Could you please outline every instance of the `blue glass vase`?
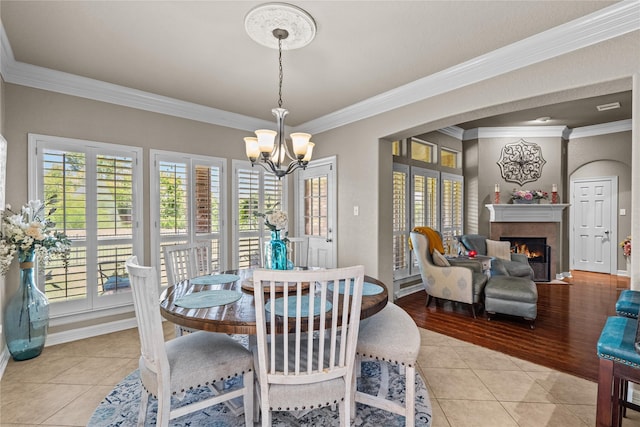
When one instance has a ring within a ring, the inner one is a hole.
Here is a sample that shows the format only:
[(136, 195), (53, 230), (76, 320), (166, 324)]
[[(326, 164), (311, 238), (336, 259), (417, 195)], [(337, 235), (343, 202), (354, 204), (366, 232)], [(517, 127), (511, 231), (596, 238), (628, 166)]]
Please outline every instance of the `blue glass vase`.
[(41, 354), (47, 335), (49, 320), (49, 303), (44, 293), (37, 288), (34, 281), (34, 264), (35, 252), (31, 250), (26, 251), (18, 250), (18, 256), (20, 267), (20, 284), (18, 290), (10, 299), (5, 310), (4, 328), (7, 346), (14, 360), (19, 361), (31, 359)]
[(280, 235), (280, 230), (272, 230), (271, 233), (271, 240), (269, 243), (270, 249), (270, 253), (268, 258), (266, 267), (271, 269), (280, 270), (287, 270), (288, 265), (287, 252), (287, 248), (285, 242), (281, 240)]

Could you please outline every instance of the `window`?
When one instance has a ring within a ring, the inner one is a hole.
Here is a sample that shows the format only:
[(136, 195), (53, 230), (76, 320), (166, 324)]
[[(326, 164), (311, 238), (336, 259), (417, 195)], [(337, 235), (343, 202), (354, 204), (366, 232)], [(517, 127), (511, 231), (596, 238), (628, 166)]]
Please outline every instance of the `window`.
[(224, 176), (223, 171), (226, 160), (217, 158), (151, 150), (151, 166), (152, 172), (151, 187), (158, 190), (152, 192), (151, 203), (154, 221), (152, 244), (154, 260), (159, 267), (161, 283), (167, 286), (165, 265), (161, 246), (207, 241), (211, 246), (212, 262), (211, 271), (218, 271), (225, 268), (223, 229), (224, 203)]
[[(463, 233), (463, 203), (464, 197), (463, 176), (438, 171), (442, 165), (434, 164), (433, 160), (439, 146), (416, 138), (410, 138), (412, 160), (402, 159), (394, 162), (393, 169), (393, 267), (394, 281), (403, 281), (419, 274), (417, 264), (413, 262), (408, 244), (409, 232), (415, 227), (425, 226), (441, 232), (445, 249), (455, 247), (453, 239)], [(455, 168), (459, 168), (458, 164), (461, 160), (461, 153), (451, 149), (441, 148), (442, 163), (456, 164)], [(420, 157), (422, 162), (416, 161)]]
[[(442, 194), (442, 205), (441, 214), (442, 218), (440, 230), (442, 234), (444, 244), (455, 247), (455, 243), (456, 237), (463, 234), (463, 176), (442, 173), (441, 178), (442, 184), (441, 188)], [(445, 251), (448, 249), (445, 246)]]
[(410, 207), (409, 198), (409, 166), (401, 164), (394, 163), (393, 168), (393, 270), (394, 278), (400, 278), (409, 276), (409, 259), (408, 238), (410, 230), (410, 224), (408, 212)]
[(36, 178), (29, 187), (29, 198), (45, 200), (55, 194), (58, 200), (57, 209), (53, 216), (57, 229), (65, 233), (72, 241), (72, 250), (68, 269), (64, 268), (61, 261), (53, 260), (39, 273), (38, 282), (50, 301), (52, 317), (60, 316), (129, 304), (132, 299), (123, 263), (133, 254), (143, 257), (142, 232), (140, 225), (142, 182), (139, 161), (142, 149), (97, 142), (30, 134), (29, 139), (30, 160), (29, 173)]
[(401, 151), (402, 145), (402, 141), (398, 140), (396, 140), (392, 142), (392, 154), (395, 156), (400, 156), (402, 153), (402, 149)]
[(459, 152), (446, 148), (441, 148), (440, 153), (440, 162), (441, 166), (451, 168), (461, 168), (461, 162), (460, 160), (461, 156)]
[(287, 211), (286, 194), (286, 179), (279, 180), (277, 176), (267, 172), (262, 167), (252, 167), (250, 162), (233, 160), (233, 176), (234, 182), (233, 195), (234, 205), (233, 209), (234, 225), (233, 252), (232, 268), (241, 268), (261, 266), (261, 244), (269, 234), (269, 230), (263, 223), (262, 219), (255, 214), (275, 209)]
[(437, 161), (436, 157), (437, 149), (436, 145), (416, 138), (411, 138), (411, 159), (421, 161), (427, 163), (436, 163)]

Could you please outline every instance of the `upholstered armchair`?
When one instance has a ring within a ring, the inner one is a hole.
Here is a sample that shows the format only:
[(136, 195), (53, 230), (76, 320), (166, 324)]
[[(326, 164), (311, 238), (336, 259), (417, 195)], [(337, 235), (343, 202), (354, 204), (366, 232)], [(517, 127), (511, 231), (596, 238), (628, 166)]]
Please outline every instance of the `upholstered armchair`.
[(470, 305), (473, 316), (476, 317), (475, 305), (481, 303), (483, 290), (487, 282), (487, 276), (482, 273), (482, 267), (480, 263), (474, 261), (468, 262), (463, 266), (446, 265), (448, 261), (437, 252), (439, 262), (444, 266), (436, 265), (430, 249), (430, 243), (426, 235), (416, 232), (411, 232), (410, 237), (413, 249), (421, 274), (427, 296), (427, 306), (431, 301), (432, 297), (465, 303)]
[[(526, 255), (515, 253), (510, 253), (510, 260), (504, 258), (496, 257), (492, 260), (491, 275), (500, 275), (520, 277), (524, 277), (533, 280), (534, 276), (533, 270), (529, 264)], [(489, 239), (485, 236), (476, 234), (466, 234), (459, 237), (460, 243), (468, 250), (475, 250), (478, 255), (493, 256), (488, 253), (486, 240)]]

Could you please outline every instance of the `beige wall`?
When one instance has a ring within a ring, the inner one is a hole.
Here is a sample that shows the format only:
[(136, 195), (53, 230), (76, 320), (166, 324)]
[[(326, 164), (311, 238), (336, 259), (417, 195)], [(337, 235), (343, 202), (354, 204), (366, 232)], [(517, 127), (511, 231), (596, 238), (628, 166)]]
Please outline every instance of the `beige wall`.
[[(557, 102), (605, 93), (613, 87), (618, 91), (631, 89), (631, 76), (640, 69), (635, 53), (640, 52), (640, 35), (636, 32), (567, 55), (407, 106), (314, 136), (319, 155), (337, 154), (339, 160), (338, 173), (339, 240), (338, 251), (340, 262), (347, 259), (364, 263), (368, 274), (374, 275), (387, 283), (392, 283), (392, 260), (378, 258), (382, 246), (392, 242), (391, 209), (392, 194), (388, 188), (382, 188), (380, 182), (391, 182), (391, 169), (385, 166), (388, 162), (386, 156), (391, 157), (391, 152), (375, 149), (381, 138), (389, 140), (410, 137), (500, 111), (500, 104), (537, 106), (546, 104), (544, 95)], [(487, 192), (492, 182), (477, 183), (466, 181), (466, 189), (479, 192)], [(360, 215), (356, 218), (351, 214), (354, 194), (360, 201)], [(477, 200), (478, 205), (484, 209), (484, 200)], [(349, 229), (347, 238), (341, 233)], [(544, 182), (550, 188), (552, 181)], [(547, 163), (545, 173), (551, 169)]]
[[(631, 179), (632, 131), (606, 135), (573, 139), (568, 143), (568, 171), (570, 179), (605, 177), (614, 176), (618, 177), (618, 209), (626, 209), (626, 215), (617, 217), (617, 238), (614, 244), (618, 244), (623, 238), (631, 234), (631, 207), (632, 183)], [(626, 262), (622, 254), (622, 250), (618, 250), (617, 270), (626, 270)]]
[[(338, 217), (338, 265), (365, 264), (366, 273), (392, 285), (392, 266), (390, 252), (392, 237), (391, 150), (388, 141), (420, 134), (482, 116), (500, 109), (502, 105), (545, 105), (545, 94), (555, 102), (596, 95), (612, 86), (630, 88), (630, 76), (640, 68), (635, 53), (640, 52), (640, 34), (636, 32), (561, 57), (400, 108), (313, 136), (316, 143), (315, 158), (335, 155), (337, 159)], [(12, 85), (5, 85), (6, 137), (9, 142), (8, 203), (21, 204), (26, 199), (27, 133), (31, 132), (144, 147), (145, 174), (148, 178), (148, 151), (149, 147), (231, 158), (244, 158), (241, 138), (248, 133), (193, 121)], [(486, 181), (478, 182), (477, 195), (494, 183), (487, 177)], [(353, 207), (357, 203), (361, 215), (353, 216)], [(148, 253), (148, 228), (145, 232)], [(549, 187), (554, 181), (544, 182)]]

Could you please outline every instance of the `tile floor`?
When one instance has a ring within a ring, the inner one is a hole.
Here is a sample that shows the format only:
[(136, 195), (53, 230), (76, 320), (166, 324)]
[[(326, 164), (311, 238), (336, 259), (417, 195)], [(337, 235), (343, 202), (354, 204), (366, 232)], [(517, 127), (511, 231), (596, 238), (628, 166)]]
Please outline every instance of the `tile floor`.
[[(421, 329), (422, 347), (418, 363), (420, 372), (427, 383), (433, 407), (433, 427), (473, 427), (532, 426), (586, 427), (595, 425), (596, 383), (559, 372), (427, 330)], [(45, 348), (42, 355), (29, 361), (19, 362), (10, 361), (0, 382), (0, 426), (22, 427), (39, 425), (54, 426), (86, 426), (96, 406), (121, 379), (137, 368), (139, 345), (137, 331), (132, 329), (93, 338)], [(624, 427), (640, 426), (640, 414), (629, 410), (629, 417), (622, 422)], [(174, 336), (173, 326), (166, 321), (165, 337)]]

